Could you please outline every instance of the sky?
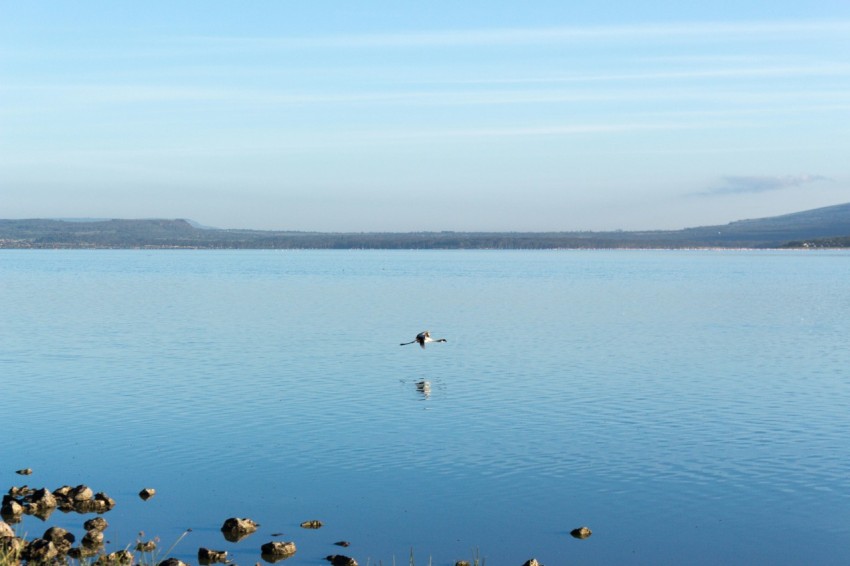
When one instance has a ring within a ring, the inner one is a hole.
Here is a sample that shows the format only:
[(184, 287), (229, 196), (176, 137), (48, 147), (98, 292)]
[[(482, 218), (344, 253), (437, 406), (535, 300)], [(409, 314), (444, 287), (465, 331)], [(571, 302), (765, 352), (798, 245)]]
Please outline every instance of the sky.
[(665, 1), (342, 1), (24, 1), (0, 0), (0, 218), (185, 218), (220, 228), (362, 232), (385, 231), (540, 231), (673, 229), (764, 217), (850, 202), (850, 3), (845, 0), (673, 2)]

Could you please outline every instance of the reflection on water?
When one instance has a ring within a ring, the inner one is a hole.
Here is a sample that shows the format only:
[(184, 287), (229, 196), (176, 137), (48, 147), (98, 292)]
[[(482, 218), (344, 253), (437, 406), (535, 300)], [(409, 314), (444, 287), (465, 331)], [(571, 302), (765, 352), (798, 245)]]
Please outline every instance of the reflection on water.
[(416, 388), (419, 393), (421, 393), (424, 399), (428, 399), (431, 394), (431, 383), (425, 380), (423, 380), (416, 383)]
[[(199, 546), (224, 549), (235, 563), (257, 563), (262, 545), (278, 532), (298, 546), (291, 563), (322, 565), (344, 539), (360, 564), (415, 557), (445, 565), (471, 558), (476, 548), (491, 564), (521, 564), (533, 556), (545, 564), (576, 563), (841, 563), (850, 537), (850, 415), (850, 352), (847, 348), (850, 262), (843, 252), (101, 252), (0, 252), (0, 369), (3, 405), (8, 412), (0, 453), (8, 485), (15, 484), (14, 470), (31, 466), (33, 486), (97, 485), (118, 502), (109, 515), (107, 551), (123, 549), (143, 531), (171, 545), (190, 527), (173, 554), (194, 563)], [(451, 343), (399, 349), (399, 338), (421, 325), (444, 330)], [(250, 517), (261, 525), (253, 536), (237, 541), (223, 540), (219, 527), (227, 517)], [(83, 537), (80, 518), (55, 512), (49, 520)], [(26, 514), (19, 528), (32, 533), (45, 527)], [(584, 541), (569, 535), (582, 524), (594, 533)], [(137, 494), (144, 487), (156, 488), (156, 496), (143, 502)], [(300, 529), (302, 521), (321, 519), (322, 529)], [(410, 295), (415, 288), (437, 289), (428, 295)], [(809, 536), (794, 537), (803, 523)]]

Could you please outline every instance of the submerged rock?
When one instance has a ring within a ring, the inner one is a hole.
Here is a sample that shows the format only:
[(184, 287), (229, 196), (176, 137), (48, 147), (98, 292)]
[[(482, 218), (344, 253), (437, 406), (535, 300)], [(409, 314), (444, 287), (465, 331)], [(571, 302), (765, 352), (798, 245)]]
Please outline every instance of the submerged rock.
[(108, 523), (104, 518), (99, 516), (88, 520), (83, 524), (84, 529), (88, 531), (95, 530), (103, 532), (108, 527)]
[(97, 508), (96, 512), (100, 513), (108, 511), (114, 508), (116, 504), (115, 500), (110, 497), (103, 492), (99, 492), (94, 495), (94, 501)]
[(272, 541), (261, 546), (261, 551), (263, 555), (278, 556), (290, 556), (297, 551), (295, 543), (291, 541), (285, 542)]
[(56, 548), (59, 554), (67, 554), (70, 550), (75, 539), (74, 535), (63, 528), (55, 526), (47, 529), (41, 538), (51, 541)]
[(75, 559), (79, 561), (84, 558), (89, 558), (95, 556), (100, 552), (101, 548), (97, 546), (91, 547), (82, 546), (78, 546), (73, 548), (69, 551), (68, 556)]
[(190, 566), (185, 563), (175, 558), (169, 558), (161, 562), (156, 566)]
[(44, 488), (41, 488), (33, 491), (27, 498), (30, 504), (39, 510), (51, 510), (57, 508), (57, 499), (50, 491)]
[(13, 497), (9, 495), (5, 495), (2, 502), (2, 506), (0, 506), (0, 513), (6, 521), (10, 518), (17, 519), (10, 522), (19, 522), (20, 518), (24, 511), (23, 506)]
[(358, 566), (357, 561), (353, 558), (348, 556), (342, 555), (330, 555), (326, 557), (326, 560), (330, 562), (332, 566)]
[(155, 540), (150, 540), (148, 541), (138, 541), (136, 546), (136, 550), (142, 552), (152, 552), (157, 549), (157, 544)]
[(316, 520), (311, 520), (300, 523), (300, 527), (307, 529), (320, 529), (323, 525), (322, 521)]
[(147, 500), (151, 498), (156, 494), (156, 490), (152, 488), (143, 488), (139, 493), (139, 497), (143, 500)]
[(334, 543), (335, 545), (343, 547), (347, 547), (350, 546), (350, 542), (348, 541), (338, 541)]
[(587, 526), (583, 526), (578, 528), (574, 529), (570, 532), (571, 536), (578, 539), (586, 539), (591, 536), (592, 532)]
[(523, 565), (524, 566), (543, 566), (534, 558), (529, 559), (531, 560), (526, 561)]
[(198, 552), (198, 559), (201, 564), (207, 565), (213, 563), (219, 562), (223, 563), (227, 562), (227, 552), (225, 551), (213, 550), (201, 547)]
[(68, 494), (72, 500), (77, 501), (85, 501), (89, 500), (93, 498), (94, 494), (93, 490), (87, 486), (82, 484), (73, 488)]
[(25, 468), (23, 469), (17, 470), (15, 473), (19, 475), (30, 475), (34, 472), (31, 468)]
[(239, 518), (233, 517), (226, 520), (221, 528), (222, 533), (227, 540), (232, 542), (236, 542), (256, 531), (259, 525), (253, 520), (246, 518)]
[(99, 547), (103, 544), (104, 536), (103, 532), (98, 530), (93, 529), (86, 532), (81, 541), (81, 545), (86, 547), (93, 548)]
[(296, 546), (294, 542), (280, 542), (272, 541), (261, 546), (261, 555), (264, 560), (272, 563), (287, 559), (293, 556), (296, 552)]
[(32, 541), (25, 547), (22, 553), (22, 558), (30, 562), (41, 563), (49, 562), (58, 556), (59, 552), (51, 541), (39, 538)]
[(54, 496), (58, 498), (67, 498), (70, 496), (70, 492), (75, 488), (65, 485), (59, 488), (58, 488), (53, 491)]
[(15, 497), (22, 497), (20, 498), (31, 496), (35, 490), (26, 485), (18, 487), (19, 486), (12, 486), (8, 491), (8, 495)]
[(109, 554), (100, 556), (94, 564), (97, 566), (113, 566), (132, 565), (135, 559), (134, 554), (127, 550), (120, 550)]

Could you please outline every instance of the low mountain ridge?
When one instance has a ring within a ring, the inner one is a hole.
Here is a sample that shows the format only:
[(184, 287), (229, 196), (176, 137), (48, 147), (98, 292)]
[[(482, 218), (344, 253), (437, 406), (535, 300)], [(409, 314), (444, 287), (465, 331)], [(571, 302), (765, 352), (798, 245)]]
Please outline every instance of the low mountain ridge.
[(720, 248), (843, 247), (850, 241), (850, 203), (765, 218), (738, 220), (725, 225), (697, 227), (667, 231), (561, 232), (466, 232), (338, 233), (220, 229), (205, 227), (184, 219), (100, 220), (54, 220), (48, 219), (0, 220), (0, 248), (158, 248), (247, 249), (543, 249), (570, 248), (675, 248), (716, 247)]

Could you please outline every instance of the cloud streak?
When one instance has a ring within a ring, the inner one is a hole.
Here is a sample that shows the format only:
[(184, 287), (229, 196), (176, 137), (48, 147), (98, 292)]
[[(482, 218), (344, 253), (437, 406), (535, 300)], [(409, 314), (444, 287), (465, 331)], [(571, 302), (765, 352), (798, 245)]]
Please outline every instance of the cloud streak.
[(708, 196), (736, 194), (746, 194), (770, 192), (829, 180), (829, 178), (821, 175), (813, 174), (802, 174), (798, 175), (770, 176), (724, 176), (721, 183), (697, 194)]
[(636, 39), (665, 41), (676, 40), (699, 41), (737, 38), (747, 40), (755, 40), (773, 37), (801, 36), (850, 33), (850, 20), (812, 20), (808, 21), (774, 21), (654, 24), (599, 26), (561, 26), (555, 27), (417, 31), (398, 33), (361, 34), (305, 37), (189, 36), (181, 39), (186, 42), (261, 48), (358, 48), (484, 46), (502, 45), (507, 46), (596, 41), (627, 41)]

